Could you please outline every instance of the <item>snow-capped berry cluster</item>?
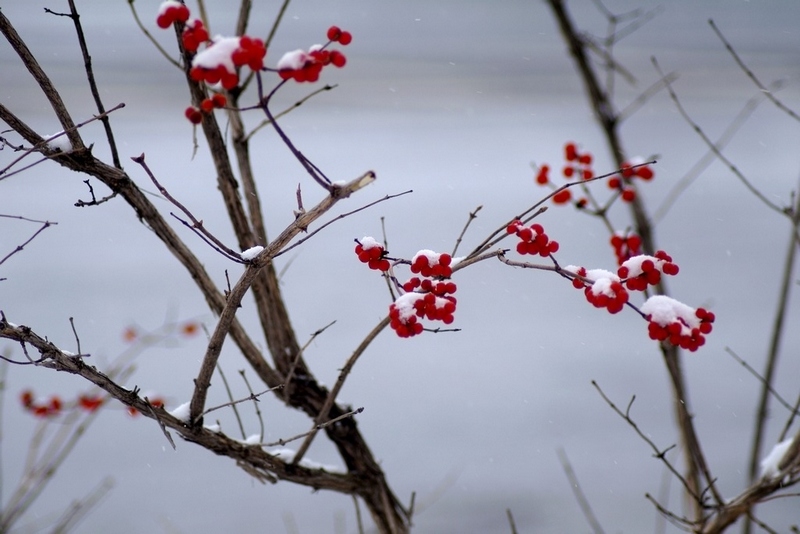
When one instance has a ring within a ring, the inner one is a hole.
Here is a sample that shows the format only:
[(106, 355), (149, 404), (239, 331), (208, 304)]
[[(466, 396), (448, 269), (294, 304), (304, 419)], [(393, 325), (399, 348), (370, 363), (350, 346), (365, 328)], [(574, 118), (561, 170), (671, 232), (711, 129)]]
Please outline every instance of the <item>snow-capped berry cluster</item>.
[(648, 328), (650, 338), (659, 341), (666, 341), (672, 344), (693, 352), (705, 343), (705, 336), (712, 331), (715, 315), (703, 308), (693, 308), (669, 297), (661, 295), (657, 295), (649, 298), (644, 304), (641, 309), (649, 323)]
[(330, 44), (336, 42), (344, 46), (349, 45), (352, 41), (352, 35), (336, 26), (331, 26), (327, 32), (328, 43), (324, 45), (313, 45), (307, 52), (301, 48), (284, 54), (278, 62), (276, 67), (281, 78), (285, 80), (292, 79), (299, 83), (306, 82), (315, 82), (319, 79), (322, 69), (326, 66), (331, 64), (338, 68), (344, 67), (346, 63), (346, 56), (338, 50), (326, 50)]
[(410, 292), (399, 297), (390, 306), (389, 310), (390, 326), (401, 337), (410, 337), (420, 334), (423, 330), (423, 326), (418, 319), (438, 320), (450, 325), (454, 319), (453, 315), (456, 309), (456, 298), (451, 296), (438, 296), (431, 292), (426, 293)]
[(557, 241), (551, 241), (540, 224), (534, 223), (529, 227), (525, 227), (520, 220), (516, 220), (509, 224), (506, 229), (508, 234), (516, 234), (520, 241), (515, 248), (519, 254), (539, 255), (543, 257), (547, 257), (558, 251), (559, 245)]
[(410, 269), (413, 274), (420, 274), (424, 277), (441, 278), (449, 278), (452, 273), (451, 263), (453, 258), (448, 253), (437, 253), (428, 249), (418, 251), (412, 259)]
[(156, 20), (157, 25), (164, 30), (176, 22), (186, 22), (189, 18), (190, 14), (189, 10), (185, 5), (173, 0), (169, 0), (162, 2), (159, 8)]
[(623, 262), (619, 268), (617, 273), (620, 278), (625, 280), (626, 287), (630, 290), (644, 291), (649, 286), (655, 286), (660, 282), (662, 273), (668, 275), (675, 275), (679, 272), (679, 268), (676, 264), (672, 262), (672, 258), (666, 252), (659, 250), (654, 256), (644, 255), (637, 255)]
[(420, 250), (411, 260), (411, 272), (419, 276), (413, 276), (401, 286), (405, 293), (392, 303), (389, 310), (390, 325), (400, 337), (410, 337), (423, 332), (423, 325), (418, 321), (425, 319), (443, 322), (449, 324), (453, 323), (457, 300), (452, 294), (457, 290), (456, 284), (448, 279), (452, 273), (452, 257), (446, 253), (439, 253), (429, 250)]
[(200, 108), (190, 106), (186, 108), (185, 113), (186, 118), (193, 124), (199, 124), (202, 120), (202, 113), (210, 113), (217, 108), (223, 108), (227, 102), (226, 96), (216, 93), (209, 97), (204, 99), (201, 103)]
[(201, 44), (206, 43), (209, 39), (209, 34), (202, 21), (198, 19), (192, 21), (187, 23), (182, 33), (182, 42), (185, 49), (190, 52), (196, 52)]
[(386, 252), (383, 246), (377, 242), (373, 237), (365, 236), (360, 241), (356, 240), (355, 252), (361, 262), (367, 264), (370, 269), (385, 272), (389, 270), (390, 266), (389, 260), (385, 258)]
[(192, 59), (192, 67), (190, 71), (190, 77), (195, 81), (199, 82), (203, 81), (212, 85), (219, 83), (226, 89), (230, 90), (238, 84), (237, 68), (245, 65), (255, 71), (263, 69), (266, 49), (262, 40), (249, 37), (245, 35), (240, 37), (218, 37), (211, 44)]
[(568, 266), (564, 269), (580, 276), (572, 279), (573, 286), (578, 289), (583, 289), (587, 301), (597, 308), (606, 308), (611, 315), (620, 312), (628, 300), (629, 296), (619, 277), (609, 271), (598, 269), (587, 270), (583, 267)]
[(636, 233), (629, 233), (617, 232), (611, 237), (610, 242), (614, 250), (618, 265), (620, 265), (629, 258), (641, 254), (641, 239)]
[(628, 202), (632, 202), (635, 198), (635, 190), (630, 184), (635, 177), (647, 181), (651, 180), (655, 175), (649, 165), (645, 165), (634, 167), (636, 165), (640, 165), (640, 162), (624, 162), (621, 168), (621, 176), (617, 176), (611, 177), (608, 181), (609, 188), (619, 190), (622, 200)]

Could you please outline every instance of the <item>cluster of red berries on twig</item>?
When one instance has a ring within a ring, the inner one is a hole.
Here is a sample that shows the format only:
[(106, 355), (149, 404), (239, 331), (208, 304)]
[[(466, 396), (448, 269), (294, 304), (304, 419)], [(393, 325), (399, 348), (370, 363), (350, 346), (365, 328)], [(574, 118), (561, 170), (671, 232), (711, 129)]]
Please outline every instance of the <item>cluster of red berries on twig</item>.
[(517, 252), (522, 255), (539, 255), (543, 257), (547, 257), (559, 250), (559, 242), (549, 239), (541, 224), (535, 223), (528, 227), (524, 226), (521, 221), (515, 220), (507, 226), (506, 230), (508, 234), (514, 234), (521, 239), (516, 248)]
[(365, 236), (360, 241), (356, 240), (355, 252), (361, 262), (367, 264), (370, 269), (385, 272), (390, 269), (390, 263), (386, 257), (386, 252), (383, 246), (371, 237)]
[[(595, 176), (591, 166), (593, 161), (592, 155), (588, 152), (580, 153), (575, 143), (569, 142), (564, 147), (565, 164), (562, 170), (563, 177), (569, 180), (576, 178), (584, 180), (589, 180)], [(549, 175), (550, 169), (549, 165), (545, 164), (540, 166), (535, 180), (538, 185), (546, 185), (551, 183)], [(563, 189), (555, 194), (552, 199), (554, 204), (566, 204), (573, 198), (570, 189)], [(577, 201), (579, 207), (583, 207), (587, 203), (586, 199), (581, 199)]]
[(610, 314), (619, 313), (628, 301), (629, 295), (619, 277), (613, 273), (600, 269), (587, 270), (583, 267), (569, 266), (565, 270), (579, 275), (572, 279), (573, 286), (577, 289), (583, 289), (587, 301), (597, 308), (606, 308)]
[(617, 232), (611, 237), (610, 242), (614, 250), (618, 265), (620, 265), (629, 258), (641, 254), (641, 239), (636, 233), (627, 233)]
[(196, 18), (195, 20), (187, 23), (182, 33), (181, 37), (184, 48), (190, 52), (196, 52), (200, 45), (209, 41), (209, 34), (202, 21)]
[(329, 41), (326, 45), (313, 45), (308, 52), (300, 49), (286, 53), (278, 62), (276, 67), (280, 77), (284, 80), (292, 79), (299, 83), (308, 82), (317, 82), (324, 66), (333, 65), (338, 68), (344, 67), (346, 63), (346, 56), (338, 50), (327, 50), (327, 46), (335, 42), (345, 46), (352, 42), (352, 35), (348, 31), (343, 31), (336, 26), (331, 26), (326, 33)]
[(694, 352), (705, 343), (705, 336), (712, 331), (715, 318), (714, 313), (702, 308), (695, 309), (678, 301), (662, 295), (656, 295), (648, 299), (641, 309), (648, 321), (648, 331), (651, 339), (664, 342), (665, 341), (689, 351)]
[(53, 417), (59, 414), (63, 408), (63, 404), (59, 396), (52, 396), (46, 401), (36, 401), (32, 390), (25, 390), (20, 395), (20, 400), (23, 407), (35, 416), (43, 418), (48, 417)]
[(190, 13), (187, 7), (179, 2), (171, 0), (163, 1), (159, 8), (156, 20), (157, 25), (164, 30), (176, 22), (185, 22), (189, 19)]
[[(54, 395), (45, 401), (36, 401), (32, 390), (24, 390), (20, 395), (20, 400), (23, 407), (35, 416), (42, 418), (54, 417), (60, 414), (65, 408), (65, 404), (58, 395)], [(102, 396), (82, 394), (77, 398), (76, 406), (90, 413), (95, 411), (101, 407), (104, 401)]]
[(620, 266), (617, 273), (620, 278), (625, 280), (626, 287), (631, 290), (644, 291), (649, 286), (655, 286), (660, 282), (662, 273), (668, 275), (676, 275), (679, 271), (678, 265), (672, 262), (672, 257), (662, 250), (658, 250), (654, 256), (644, 255), (638, 255), (628, 259)]
[(410, 337), (420, 334), (424, 329), (420, 319), (439, 321), (449, 324), (453, 323), (457, 300), (452, 294), (457, 290), (456, 284), (448, 279), (452, 274), (452, 257), (446, 253), (439, 253), (429, 250), (420, 250), (411, 260), (411, 272), (419, 276), (413, 276), (401, 286), (405, 293), (396, 299), (389, 307), (390, 327), (401, 337)]
[(637, 178), (647, 181), (651, 180), (655, 176), (649, 165), (643, 165), (634, 167), (633, 163), (625, 162), (621, 168), (621, 175), (612, 177), (608, 181), (609, 188), (621, 191), (620, 195), (623, 201), (630, 202), (634, 200), (636, 195), (635, 190), (631, 185), (632, 179)]
[(201, 103), (199, 108), (192, 106), (186, 107), (185, 114), (186, 118), (193, 124), (199, 124), (202, 120), (202, 113), (210, 114), (215, 109), (224, 108), (227, 103), (227, 100), (225, 96), (219, 93), (215, 93), (210, 97), (205, 98)]
[(192, 59), (192, 67), (190, 71), (190, 76), (194, 81), (207, 83), (211, 85), (219, 83), (225, 88), (229, 90), (237, 86), (239, 81), (237, 69), (247, 65), (252, 71), (263, 70), (266, 51), (264, 41), (244, 35), (240, 37), (221, 37), (214, 40), (211, 44)]

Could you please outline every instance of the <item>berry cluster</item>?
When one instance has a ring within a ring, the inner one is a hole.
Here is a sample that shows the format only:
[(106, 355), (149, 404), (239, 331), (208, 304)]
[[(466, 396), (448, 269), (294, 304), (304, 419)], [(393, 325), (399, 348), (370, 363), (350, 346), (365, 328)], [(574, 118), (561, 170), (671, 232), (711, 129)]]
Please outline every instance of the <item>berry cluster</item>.
[(20, 396), (20, 400), (24, 408), (31, 412), (34, 416), (43, 418), (48, 417), (53, 417), (57, 415), (62, 411), (63, 404), (59, 396), (51, 396), (49, 400), (42, 402), (36, 402), (32, 390), (24, 390)]
[(668, 275), (675, 275), (679, 272), (679, 268), (676, 264), (672, 262), (672, 258), (666, 252), (659, 250), (654, 256), (644, 255), (637, 255), (623, 262), (619, 268), (617, 273), (620, 278), (625, 280), (626, 287), (631, 290), (644, 291), (649, 286), (655, 286), (660, 282), (662, 273)]
[(630, 184), (635, 177), (647, 181), (651, 180), (654, 176), (652, 169), (647, 165), (639, 166), (634, 168), (635, 163), (625, 162), (621, 168), (621, 176), (617, 176), (611, 177), (608, 181), (609, 188), (619, 190), (623, 201), (630, 202), (634, 200), (636, 195), (635, 190)]
[[(455, 284), (438, 282), (437, 286), (443, 285), (446, 287), (437, 287), (436, 290), (442, 290), (441, 296), (432, 291), (423, 293), (417, 292), (408, 292), (401, 296), (391, 304), (389, 309), (390, 327), (401, 337), (410, 337), (420, 334), (423, 330), (423, 326), (417, 318), (425, 318), (429, 320), (439, 320), (447, 324), (452, 324), (457, 302), (455, 297), (448, 295), (449, 289), (456, 290)], [(431, 281), (427, 279), (422, 281), (422, 285)]]
[(351, 33), (347, 31), (343, 31), (338, 27), (334, 25), (328, 28), (327, 33), (327, 37), (330, 42), (337, 42), (344, 46), (349, 45), (352, 41), (352, 37)]
[(429, 250), (420, 250), (411, 260), (411, 272), (421, 276), (413, 276), (401, 286), (405, 293), (389, 306), (390, 327), (401, 337), (411, 337), (424, 331), (419, 319), (437, 320), (449, 324), (453, 323), (457, 300), (451, 295), (457, 291), (456, 283), (447, 280), (452, 274), (452, 257), (446, 253), (439, 253)]
[[(591, 166), (594, 159), (590, 152), (580, 153), (576, 144), (571, 142), (566, 144), (564, 148), (565, 164), (562, 170), (563, 177), (569, 180), (576, 178), (587, 180), (595, 176)], [(549, 173), (551, 168), (545, 164), (540, 166), (535, 180), (538, 185), (546, 185), (550, 183)], [(553, 204), (565, 204), (571, 201), (572, 195), (570, 189), (563, 189), (555, 194), (552, 198)], [(587, 199), (582, 198), (575, 202), (578, 207), (582, 208), (588, 203)]]
[(370, 269), (385, 272), (389, 270), (390, 266), (389, 260), (385, 258), (386, 252), (383, 246), (378, 243), (374, 238), (366, 236), (360, 240), (356, 240), (355, 252), (361, 262), (367, 264)]
[(209, 39), (209, 35), (201, 20), (197, 19), (186, 24), (182, 34), (182, 42), (185, 49), (190, 52), (196, 52), (201, 44), (207, 42)]
[(627, 233), (617, 232), (611, 237), (610, 242), (614, 250), (618, 265), (622, 265), (623, 262), (632, 257), (641, 254), (641, 239), (636, 233)]
[(452, 274), (452, 257), (446, 253), (439, 253), (429, 250), (419, 250), (412, 259), (410, 269), (413, 274), (420, 274), (424, 277), (441, 278), (449, 278)]
[(301, 49), (285, 53), (279, 61), (276, 67), (280, 76), (283, 80), (294, 79), (297, 83), (308, 82), (316, 82), (319, 78), (323, 67), (331, 64), (338, 68), (344, 67), (346, 63), (346, 56), (338, 50), (329, 50), (325, 49), (332, 43), (337, 42), (341, 45), (346, 46), (352, 42), (352, 35), (348, 31), (343, 31), (336, 26), (331, 26), (327, 32), (328, 43), (324, 45), (313, 45), (308, 52)]
[(160, 28), (165, 29), (176, 22), (185, 22), (189, 19), (190, 13), (188, 8), (179, 2), (172, 0), (163, 1), (159, 8), (156, 21), (157, 24)]
[(694, 309), (678, 301), (662, 295), (658, 295), (649, 298), (641, 309), (649, 323), (648, 330), (650, 338), (654, 340), (667, 342), (693, 352), (705, 343), (705, 336), (712, 331), (715, 315), (703, 308)]
[[(578, 289), (583, 289), (587, 301), (597, 308), (606, 308), (610, 314), (619, 313), (628, 301), (629, 296), (619, 277), (608, 271), (600, 269), (587, 270), (583, 267), (569, 266), (565, 269), (580, 276), (572, 279), (573, 286)], [(586, 284), (588, 280), (592, 284)]]
[(222, 108), (226, 105), (227, 101), (226, 97), (222, 94), (216, 93), (202, 101), (199, 109), (193, 106), (186, 107), (185, 114), (186, 118), (193, 124), (199, 124), (202, 120), (202, 113), (210, 113), (217, 108)]
[(255, 71), (265, 68), (263, 63), (266, 51), (263, 41), (246, 36), (240, 37), (223, 37), (215, 39), (212, 44), (199, 53), (193, 58), (190, 76), (193, 80), (199, 82), (203, 81), (212, 85), (219, 83), (226, 89), (230, 90), (238, 84), (237, 68), (246, 65)]
[(575, 143), (570, 142), (565, 145), (565, 157), (566, 163), (563, 169), (563, 174), (565, 178), (570, 179), (577, 177), (586, 180), (590, 179), (595, 176), (591, 166), (593, 159), (591, 153), (587, 152), (583, 153), (579, 153), (578, 149)]
[(78, 399), (78, 406), (88, 412), (93, 412), (100, 408), (104, 402), (102, 397), (98, 395), (91, 395), (81, 394)]
[(540, 224), (534, 223), (529, 227), (525, 227), (520, 220), (515, 220), (507, 226), (506, 230), (508, 234), (516, 234), (520, 241), (515, 248), (519, 254), (539, 255), (543, 257), (547, 257), (559, 250), (559, 243), (556, 241), (551, 241)]

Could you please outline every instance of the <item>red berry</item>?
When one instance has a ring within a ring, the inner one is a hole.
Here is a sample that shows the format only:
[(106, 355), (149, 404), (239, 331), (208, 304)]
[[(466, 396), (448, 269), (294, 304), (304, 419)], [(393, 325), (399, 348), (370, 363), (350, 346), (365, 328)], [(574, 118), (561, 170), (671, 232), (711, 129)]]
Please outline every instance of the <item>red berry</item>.
[(568, 188), (561, 191), (554, 195), (552, 199), (554, 204), (564, 204), (568, 202), (571, 198), (571, 193)]
[(624, 201), (628, 202), (632, 202), (635, 198), (635, 192), (633, 189), (627, 188), (623, 190), (621, 196), (623, 200)]
[(346, 63), (346, 59), (345, 55), (335, 50), (330, 52), (329, 58), (331, 63), (338, 68), (344, 67)]
[(612, 189), (616, 189), (620, 188), (621, 184), (621, 182), (618, 177), (613, 177), (608, 180), (608, 187)]
[(592, 158), (591, 154), (587, 153), (586, 153), (579, 156), (578, 161), (583, 165), (590, 165), (592, 162)]
[(350, 44), (352, 41), (352, 36), (350, 32), (346, 31), (342, 31), (339, 36), (338, 41), (341, 45), (345, 46)]
[(567, 143), (565, 146), (565, 159), (568, 161), (573, 161), (578, 159), (578, 156), (576, 146), (574, 143)]

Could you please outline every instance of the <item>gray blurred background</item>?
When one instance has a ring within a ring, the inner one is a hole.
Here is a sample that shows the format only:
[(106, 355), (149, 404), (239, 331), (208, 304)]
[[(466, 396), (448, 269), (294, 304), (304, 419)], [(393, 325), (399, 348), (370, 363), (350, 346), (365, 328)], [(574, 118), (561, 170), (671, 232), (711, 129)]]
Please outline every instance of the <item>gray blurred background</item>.
[[(389, 194), (414, 189), (414, 193), (346, 218), (281, 260), (283, 289), (299, 339), (336, 320), (308, 349), (305, 356), (320, 381), (332, 384), (350, 352), (386, 312), (389, 300), (383, 280), (356, 261), (352, 239), (380, 235), (383, 216), (392, 254), (409, 257), (422, 248), (450, 251), (471, 210), (484, 206), (465, 239), (466, 250), (543, 194), (532, 180), (531, 161), (561, 168), (563, 143), (573, 140), (595, 155), (597, 173), (614, 170), (549, 9), (542, 1), (297, 1), (291, 4), (266, 60), (271, 66), (286, 51), (320, 42), (331, 23), (353, 32), (346, 69), (324, 71), (322, 81), (339, 87), (313, 99), (281, 121), (297, 146), (333, 180), (347, 180), (373, 168), (379, 181), (335, 210), (338, 214)], [(643, 493), (659, 494), (667, 477), (650, 449), (598, 396), (591, 379), (622, 406), (636, 394), (631, 416), (661, 448), (677, 442), (666, 372), (644, 323), (631, 312), (613, 316), (591, 308), (580, 293), (557, 277), (487, 262), (458, 273), (457, 333), (402, 340), (386, 330), (356, 366), (339, 398), (364, 409), (357, 422), (401, 499), (417, 493), (416, 532), (510, 532), (504, 510), (511, 508), (520, 532), (589, 532), (555, 452), (563, 447), (606, 532), (659, 532), (659, 517)], [(0, 182), (0, 213), (58, 221), (0, 269), (0, 307), (12, 322), (29, 325), (64, 348), (75, 350), (68, 318), (74, 316), (84, 349), (101, 369), (127, 348), (121, 333), (130, 325), (152, 330), (173, 319), (215, 323), (189, 277), (120, 199), (95, 208), (73, 208), (74, 201), (89, 198), (82, 176), (45, 164)], [(724, 351), (729, 346), (759, 370), (763, 364), (789, 229), (785, 220), (761, 204), (720, 163), (713, 163), (658, 224), (658, 242), (682, 268), (668, 283), (674, 298), (713, 309), (718, 320), (705, 348), (684, 358), (695, 422), (721, 491), (730, 498), (743, 490), (758, 382)], [(78, 529), (82, 532), (356, 532), (351, 499), (285, 483), (264, 487), (226, 459), (181, 441), (174, 452), (152, 420), (132, 419), (116, 404), (101, 415), (30, 513), (31, 531), (112, 474), (116, 486)], [(614, 12), (660, 7), (657, 17), (618, 45), (617, 56), (637, 78), (636, 86), (617, 86), (622, 106), (658, 79), (649, 58), (681, 76), (674, 85), (689, 113), (715, 139), (758, 90), (737, 67), (706, 22), (711, 17), (762, 81), (786, 80), (778, 96), (792, 108), (800, 108), (800, 4), (795, 1), (607, 2)], [(126, 1), (78, 1), (105, 105), (127, 104), (111, 117), (126, 169), (143, 188), (153, 190), (145, 174), (127, 158), (143, 153), (160, 180), (217, 234), (233, 244), (204, 145), (192, 158), (192, 131), (182, 112), (190, 101), (179, 71), (167, 64), (136, 27)], [(652, 211), (707, 150), (662, 92), (623, 125), (623, 141), (631, 156), (657, 157), (656, 178), (641, 191)], [(787, 204), (798, 183), (798, 124), (763, 102), (725, 151), (761, 192), (779, 205)], [(67, 19), (44, 14), (42, 6), (66, 12), (66, 4), (2, 0), (0, 5), (59, 87), (77, 121), (94, 113), (73, 28)], [(18, 479), (35, 421), (18, 407), (18, 394), (25, 388), (69, 398), (92, 389), (78, 378), (21, 367), (9, 369), (3, 413), (2, 478), (4, 498)], [(295, 187), (301, 182), (308, 207), (322, 196), (273, 133), (266, 129), (257, 135), (252, 150), (272, 236), (292, 220)], [(168, 410), (188, 400), (204, 347), (200, 337), (152, 348), (140, 356), (128, 385), (166, 396)], [(560, 206), (539, 220), (561, 247), (557, 258), (563, 263), (610, 269), (615, 265), (605, 229), (595, 220)], [(0, 100), (43, 135), (60, 129), (46, 102), (7, 44), (0, 45)], [(798, 394), (800, 330), (797, 306), (791, 308), (775, 389), (791, 400)], [(308, 420), (264, 398), (268, 441), (307, 431)], [(759, 508), (758, 515), (782, 532), (800, 520), (797, 499), (779, 499)], [(219, 284), (241, 272), (175, 223)], [(28, 238), (37, 225), (0, 219), (0, 256)], [(591, 1), (572, 1), (568, 5), (581, 26), (602, 35), (606, 26)], [(231, 34), (236, 10), (232, 3), (208, 2), (213, 33)], [(158, 1), (135, 2), (144, 23), (173, 54), (171, 34), (154, 24)], [(220, 362), (239, 395), (247, 394), (236, 372), (246, 365), (232, 345), (226, 345)], [(254, 9), (251, 32), (267, 33), (279, 3), (259, 2)], [(307, 457), (337, 466), (336, 452), (319, 438)], [(96, 123), (82, 131), (98, 155), (108, 154), (104, 137)], [(310, 87), (290, 86), (276, 97), (276, 110), (297, 101)], [(775, 406), (770, 422), (767, 449), (776, 441), (787, 414)], [(625, 209), (615, 209), (611, 218), (621, 230), (629, 224)], [(670, 506), (681, 510), (678, 483), (672, 479)], [(216, 381), (210, 404), (227, 400)], [(248, 326), (258, 323), (246, 306), (239, 315)], [(236, 434), (233, 418), (222, 415), (223, 430)], [(246, 409), (249, 432), (259, 431), (253, 413)], [(0, 168), (16, 156), (4, 149)], [(0, 344), (19, 358), (19, 348)]]

